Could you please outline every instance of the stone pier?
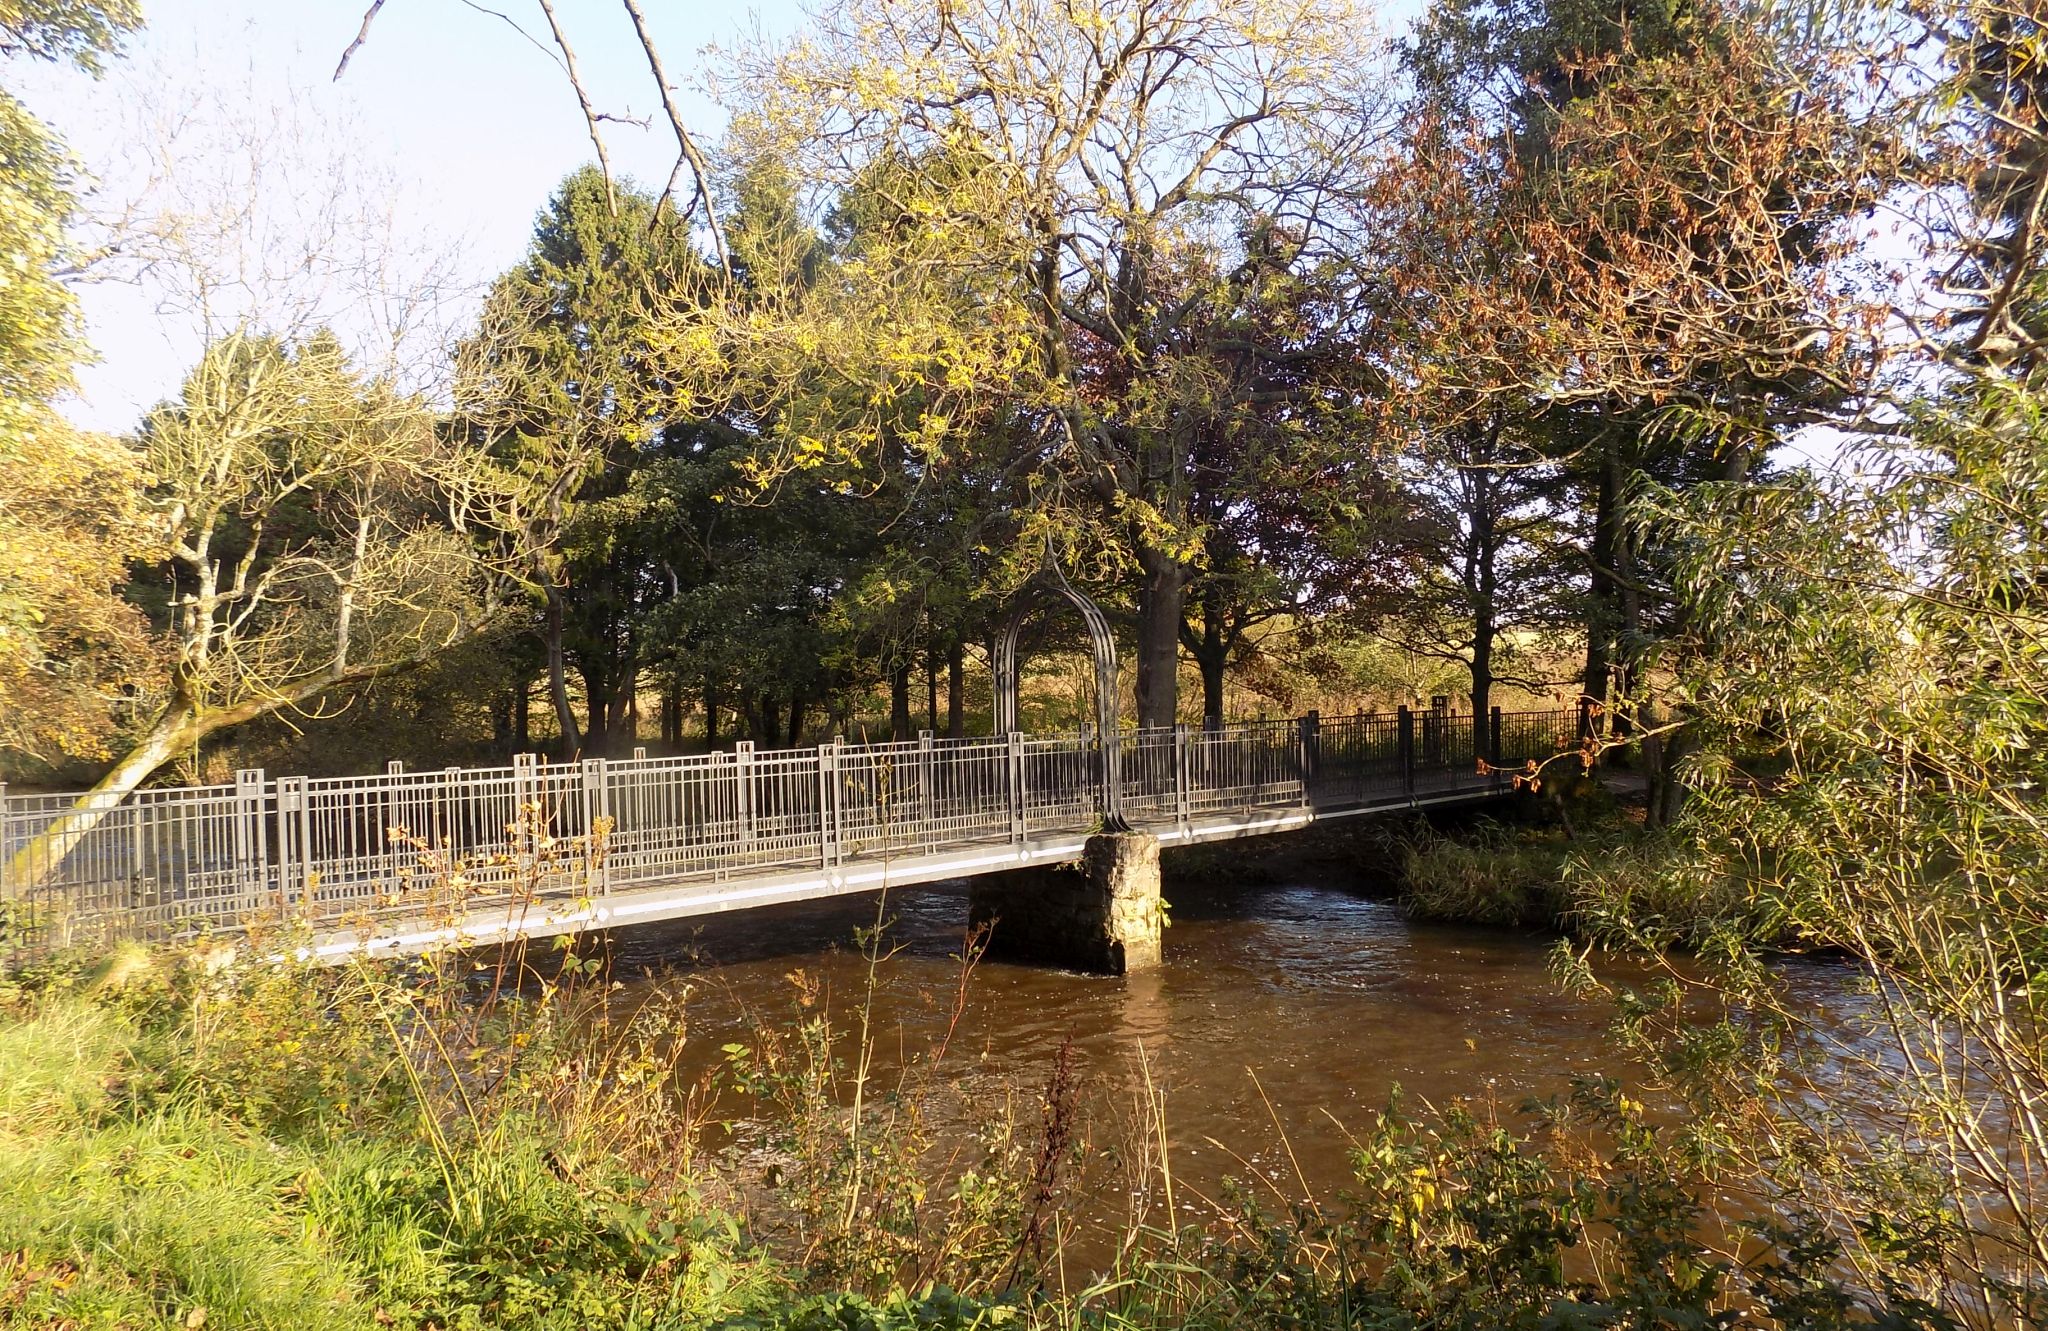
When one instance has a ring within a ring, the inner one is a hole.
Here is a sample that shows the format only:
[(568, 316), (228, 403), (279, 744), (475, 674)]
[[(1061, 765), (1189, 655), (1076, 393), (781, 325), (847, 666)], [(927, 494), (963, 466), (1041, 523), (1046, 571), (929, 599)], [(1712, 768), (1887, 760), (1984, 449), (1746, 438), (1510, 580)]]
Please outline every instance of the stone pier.
[(1098, 834), (1088, 838), (1079, 864), (1043, 866), (985, 875), (971, 880), (970, 915), (975, 924), (989, 924), (989, 955), (1115, 976), (1156, 967), (1160, 963), (1164, 905), (1161, 894), (1159, 841), (1150, 834), (1131, 832)]

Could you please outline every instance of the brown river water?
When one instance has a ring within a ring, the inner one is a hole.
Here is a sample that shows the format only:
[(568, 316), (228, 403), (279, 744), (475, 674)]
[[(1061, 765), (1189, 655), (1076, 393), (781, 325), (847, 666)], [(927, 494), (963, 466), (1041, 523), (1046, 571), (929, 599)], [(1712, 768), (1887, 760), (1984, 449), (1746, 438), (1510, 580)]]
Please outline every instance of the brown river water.
[[(1366, 1129), (1397, 1087), (1409, 1105), (1489, 1098), (1506, 1107), (1568, 1091), (1576, 1075), (1629, 1075), (1610, 1031), (1611, 1003), (1564, 992), (1547, 967), (1554, 939), (1525, 933), (1411, 921), (1395, 902), (1308, 874), (1245, 885), (1175, 883), (1169, 868), (1164, 966), (1129, 978), (1101, 978), (985, 959), (975, 970), (955, 1019), (968, 895), (964, 883), (900, 891), (878, 900), (890, 954), (876, 969), (872, 1022), (876, 1085), (884, 1086), (948, 1035), (943, 1075), (985, 1103), (1013, 1087), (1020, 1116), (1035, 1126), (1040, 1094), (1063, 1042), (1072, 1039), (1080, 1100), (1101, 1134), (1139, 1121), (1147, 1077), (1160, 1093), (1181, 1211), (1193, 1212), (1228, 1179), (1264, 1175), (1268, 1199), (1335, 1194), (1350, 1178), (1350, 1133)], [(855, 936), (877, 922), (878, 897), (872, 894), (736, 914), (617, 940), (613, 976), (626, 980), (628, 1000), (655, 986), (690, 985), (684, 1076), (700, 1077), (720, 1064), (722, 1045), (747, 1042), (756, 1022), (792, 1022), (799, 972), (840, 1029), (857, 1023), (870, 969)], [(1847, 1013), (1853, 972), (1839, 964), (1799, 963), (1787, 974), (1797, 995), (1817, 1013)], [(1102, 1197), (1099, 1220), (1113, 1226), (1131, 1199)], [(1617, 961), (1606, 972), (1624, 982), (1645, 972)]]

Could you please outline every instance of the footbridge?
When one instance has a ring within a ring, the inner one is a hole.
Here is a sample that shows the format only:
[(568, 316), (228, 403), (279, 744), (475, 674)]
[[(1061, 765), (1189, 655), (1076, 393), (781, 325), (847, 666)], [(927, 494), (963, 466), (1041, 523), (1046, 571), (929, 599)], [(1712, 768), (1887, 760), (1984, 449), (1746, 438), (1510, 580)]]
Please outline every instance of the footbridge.
[(1438, 706), (1331, 718), (1316, 715), (1230, 726), (908, 741), (706, 753), (551, 764), (529, 755), (504, 766), (317, 778), (242, 771), (231, 784), (144, 790), (120, 801), (73, 795), (0, 795), (0, 891), (7, 934), (48, 944), (112, 937), (162, 938), (218, 931), (280, 940), (314, 958), (417, 953), (664, 921), (824, 896), (1002, 873), (1076, 861), (1093, 835), (1132, 832), (1171, 846), (1291, 832), (1315, 823), (1384, 811), (1493, 800), (1513, 789), (1516, 774), (1578, 745), (1574, 711), (1457, 714)]

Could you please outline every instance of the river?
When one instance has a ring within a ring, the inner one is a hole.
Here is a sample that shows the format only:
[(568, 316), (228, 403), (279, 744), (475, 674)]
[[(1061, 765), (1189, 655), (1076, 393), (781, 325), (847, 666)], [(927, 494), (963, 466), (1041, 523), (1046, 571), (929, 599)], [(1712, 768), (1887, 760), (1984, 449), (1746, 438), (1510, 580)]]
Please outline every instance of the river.
[[(1244, 885), (1167, 883), (1171, 913), (1162, 968), (1118, 980), (984, 959), (957, 1005), (968, 891), (958, 884), (766, 909), (637, 934), (618, 942), (613, 974), (627, 980), (629, 1000), (657, 986), (690, 985), (685, 1078), (700, 1078), (720, 1064), (724, 1045), (748, 1042), (757, 1022), (791, 1022), (801, 986), (842, 1030), (856, 1023), (870, 972), (855, 935), (884, 918), (888, 957), (875, 968), (872, 1018), (878, 1087), (946, 1038), (946, 1078), (983, 1099), (1015, 1087), (1023, 1116), (1036, 1123), (1037, 1099), (1062, 1044), (1071, 1038), (1080, 1097), (1100, 1132), (1121, 1115), (1127, 1133), (1148, 1078), (1162, 1093), (1174, 1174), (1190, 1198), (1214, 1197), (1226, 1178), (1267, 1177), (1271, 1199), (1337, 1192), (1350, 1176), (1350, 1140), (1398, 1090), (1411, 1104), (1491, 1097), (1506, 1107), (1568, 1091), (1576, 1075), (1628, 1073), (1611, 1032), (1612, 1004), (1564, 992), (1548, 970), (1554, 938), (1508, 931), (1414, 921), (1387, 898), (1331, 882), (1321, 874)], [(1848, 971), (1825, 965), (1802, 965), (1794, 982), (1821, 1006), (1848, 992)], [(1643, 975), (1642, 966), (1612, 961), (1606, 973), (1625, 980)], [(1121, 1201), (1104, 1197), (1100, 1220), (1114, 1224)]]

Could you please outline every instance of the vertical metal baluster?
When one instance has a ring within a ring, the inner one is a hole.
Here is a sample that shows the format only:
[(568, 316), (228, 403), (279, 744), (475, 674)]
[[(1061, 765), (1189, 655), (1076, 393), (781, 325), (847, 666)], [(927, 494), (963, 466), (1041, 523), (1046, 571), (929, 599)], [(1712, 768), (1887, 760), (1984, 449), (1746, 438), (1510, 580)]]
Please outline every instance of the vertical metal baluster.
[(918, 771), (919, 775), (919, 829), (914, 839), (915, 843), (931, 846), (938, 844), (939, 838), (935, 825), (937, 805), (933, 785), (936, 775), (936, 763), (932, 731), (924, 730), (919, 733)]
[(1401, 790), (1412, 801), (1415, 794), (1415, 746), (1414, 717), (1410, 707), (1401, 705), (1397, 714), (1398, 735), (1397, 744), (1401, 774)]
[(754, 747), (752, 741), (742, 741), (735, 745), (734, 754), (736, 774), (736, 817), (738, 821), (738, 855), (742, 861), (751, 859), (753, 852), (754, 830), (753, 783)]
[(1020, 847), (1025, 843), (1028, 831), (1025, 774), (1026, 773), (1023, 735), (1013, 731), (1007, 737), (1007, 755), (1011, 820), (1011, 841)]
[(595, 860), (598, 892), (602, 895), (610, 895), (610, 881), (607, 849), (599, 835), (600, 823), (610, 817), (610, 807), (606, 760), (602, 758), (585, 759), (582, 765), (582, 790), (586, 860)]
[(835, 783), (833, 767), (834, 751), (831, 743), (819, 744), (816, 751), (819, 849), (821, 867), (828, 868), (832, 865), (834, 856), (834, 840), (831, 817), (832, 793)]

